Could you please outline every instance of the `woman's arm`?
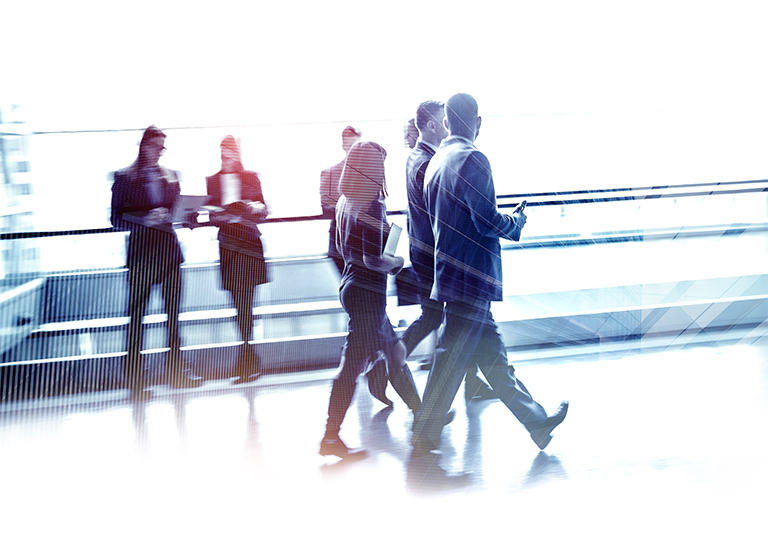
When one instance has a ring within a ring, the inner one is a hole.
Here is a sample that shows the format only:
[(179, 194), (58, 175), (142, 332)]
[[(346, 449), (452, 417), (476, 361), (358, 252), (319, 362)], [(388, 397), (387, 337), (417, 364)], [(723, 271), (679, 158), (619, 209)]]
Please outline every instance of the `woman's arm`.
[(371, 255), (364, 253), (363, 260), (367, 268), (375, 271), (388, 273), (393, 275), (398, 273), (403, 268), (404, 260), (402, 257), (383, 254), (379, 256)]
[(261, 187), (261, 184), (257, 174), (251, 171), (241, 172), (241, 181), (243, 189), (243, 200), (249, 208), (248, 214), (258, 220), (262, 220), (267, 217), (268, 211)]
[(393, 274), (397, 274), (404, 266), (404, 258), (383, 253), (387, 225), (383, 204), (375, 204), (372, 211), (359, 215), (358, 220), (362, 227), (363, 261), (365, 266), (371, 270)]

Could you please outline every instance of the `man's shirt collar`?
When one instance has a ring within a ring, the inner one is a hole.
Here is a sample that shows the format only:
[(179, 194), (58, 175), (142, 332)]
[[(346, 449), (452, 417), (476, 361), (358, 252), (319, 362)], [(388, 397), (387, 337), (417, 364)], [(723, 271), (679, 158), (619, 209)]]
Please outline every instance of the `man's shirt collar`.
[(437, 145), (431, 143), (419, 138), (418, 143), (422, 144), (422, 147), (425, 147), (433, 152), (434, 152), (439, 148), (439, 144)]

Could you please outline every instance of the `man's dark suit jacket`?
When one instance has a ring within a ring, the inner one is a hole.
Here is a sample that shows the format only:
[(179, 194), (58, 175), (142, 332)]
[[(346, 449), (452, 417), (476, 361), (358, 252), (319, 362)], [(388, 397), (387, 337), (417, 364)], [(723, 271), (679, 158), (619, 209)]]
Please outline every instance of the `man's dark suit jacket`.
[(425, 202), (424, 193), (424, 178), (427, 166), (436, 152), (431, 146), (419, 140), (413, 149), (406, 162), (406, 187), (408, 202), (408, 216), (407, 225), (409, 237), (409, 251), (411, 262), (421, 281), (431, 287), (434, 277), (434, 239), (432, 226)]
[(503, 299), (502, 286), (502, 270), (499, 238), (513, 239), (512, 234), (516, 225), (516, 219), (497, 210), (495, 190), (490, 165), (485, 155), (476, 149), (472, 141), (463, 137), (452, 135), (444, 140), (429, 164), (425, 176), (425, 194), (436, 243), (435, 280), (432, 291), (432, 299), (443, 302), (499, 301)]
[(333, 166), (326, 169), (322, 170), (321, 175), (320, 193), (321, 199), (321, 204), (323, 212), (326, 216), (331, 216), (335, 211), (336, 205), (340, 196), (339, 183), (344, 167), (346, 158)]
[(162, 200), (158, 203), (151, 202), (146, 179), (134, 165), (115, 172), (112, 190), (111, 213), (111, 222), (114, 228), (130, 231), (126, 263), (129, 269), (156, 270), (162, 266), (179, 265), (184, 259), (180, 245), (171, 224), (151, 227), (142, 224), (142, 220), (152, 208), (165, 207), (171, 210), (180, 192), (180, 187), (177, 173), (164, 167), (160, 167), (162, 175)]

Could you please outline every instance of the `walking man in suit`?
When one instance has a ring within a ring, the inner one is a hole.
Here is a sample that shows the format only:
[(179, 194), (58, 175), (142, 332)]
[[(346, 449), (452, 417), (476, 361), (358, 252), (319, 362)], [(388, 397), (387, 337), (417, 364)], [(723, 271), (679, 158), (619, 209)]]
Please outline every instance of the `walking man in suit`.
[(115, 172), (112, 190), (111, 219), (114, 228), (130, 231), (127, 254), (129, 305), (129, 320), (125, 372), (132, 400), (148, 400), (151, 395), (145, 388), (140, 354), (143, 338), (143, 319), (152, 288), (156, 284), (161, 286), (167, 317), (167, 335), (170, 351), (168, 357), (168, 381), (174, 387), (199, 387), (203, 380), (184, 368), (181, 357), (178, 324), (181, 290), (180, 266), (184, 259), (173, 225), (172, 208), (181, 191), (177, 173), (159, 165), (159, 159), (166, 149), (164, 145), (166, 135), (153, 124), (144, 131), (136, 161), (128, 167)]
[(543, 450), (552, 439), (551, 431), (565, 419), (569, 403), (565, 400), (551, 417), (535, 400), (507, 363), (506, 349), (490, 310), (490, 302), (503, 300), (500, 237), (517, 241), (526, 218), (521, 204), (511, 215), (501, 214), (497, 209), (491, 168), (487, 159), (474, 145), (481, 123), (475, 98), (467, 94), (456, 94), (447, 101), (445, 124), (449, 132), (429, 164), (424, 177), (426, 205), (431, 220), (435, 244), (435, 277), (431, 299), (445, 303), (445, 318), (434, 361), (423, 397), (422, 406), (414, 421), (412, 440), (414, 464), (442, 473), (432, 452), (439, 446), (443, 420), (468, 369), (479, 366), (498, 397), (527, 429), (538, 447)]
[[(424, 194), (424, 176), (428, 165), (443, 139), (449, 135), (443, 123), (445, 112), (444, 102), (430, 100), (419, 104), (415, 119), (415, 125), (419, 137), (406, 163), (406, 181), (408, 204), (407, 228), (409, 239), (409, 252), (412, 265), (419, 280), (419, 292), (421, 308), (421, 315), (411, 324), (402, 337), (408, 355), (431, 333), (440, 327), (443, 317), (443, 303), (430, 299), (434, 278), (434, 238), (431, 222), (426, 208)], [(470, 366), (466, 372), (465, 395), (466, 400), (483, 400), (496, 398), (494, 392), (478, 376), (478, 366)], [(369, 386), (376, 399), (383, 395), (381, 379), (386, 376), (385, 366), (379, 361), (368, 374)], [(386, 380), (382, 383), (386, 388)]]

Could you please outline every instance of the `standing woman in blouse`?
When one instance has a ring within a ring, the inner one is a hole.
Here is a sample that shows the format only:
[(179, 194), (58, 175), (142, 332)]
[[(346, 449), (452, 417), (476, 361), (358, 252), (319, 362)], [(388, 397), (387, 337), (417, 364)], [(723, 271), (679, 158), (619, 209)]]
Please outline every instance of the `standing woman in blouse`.
[(358, 142), (349, 151), (340, 181), (341, 196), (336, 206), (337, 248), (344, 260), (340, 292), (342, 306), (349, 316), (348, 331), (339, 371), (333, 382), (329, 405), (326, 430), (319, 451), (322, 456), (333, 455), (343, 458), (366, 455), (364, 451), (350, 451), (339, 436), (340, 427), (353, 398), (358, 376), (367, 368), (370, 359), (380, 350), (385, 354), (388, 376), (394, 389), (414, 412), (419, 410), (421, 402), (409, 369), (405, 363), (406, 349), (395, 333), (386, 312), (386, 294), (387, 274), (395, 274), (403, 268), (403, 258), (383, 253), (389, 230), (384, 202), (385, 192), (384, 162), (387, 152), (379, 145), (372, 142)]
[(252, 337), (254, 292), (256, 287), (268, 281), (261, 237), (257, 222), (266, 218), (268, 214), (259, 179), (255, 172), (244, 170), (238, 144), (233, 136), (226, 136), (221, 143), (222, 169), (216, 174), (206, 178), (207, 194), (211, 196), (210, 204), (224, 209), (220, 212), (212, 213), (211, 221), (220, 228), (218, 236), (219, 241), (221, 286), (232, 294), (237, 313), (237, 321), (243, 341), (237, 363), (235, 385), (253, 381), (261, 375), (259, 360), (250, 343)]

